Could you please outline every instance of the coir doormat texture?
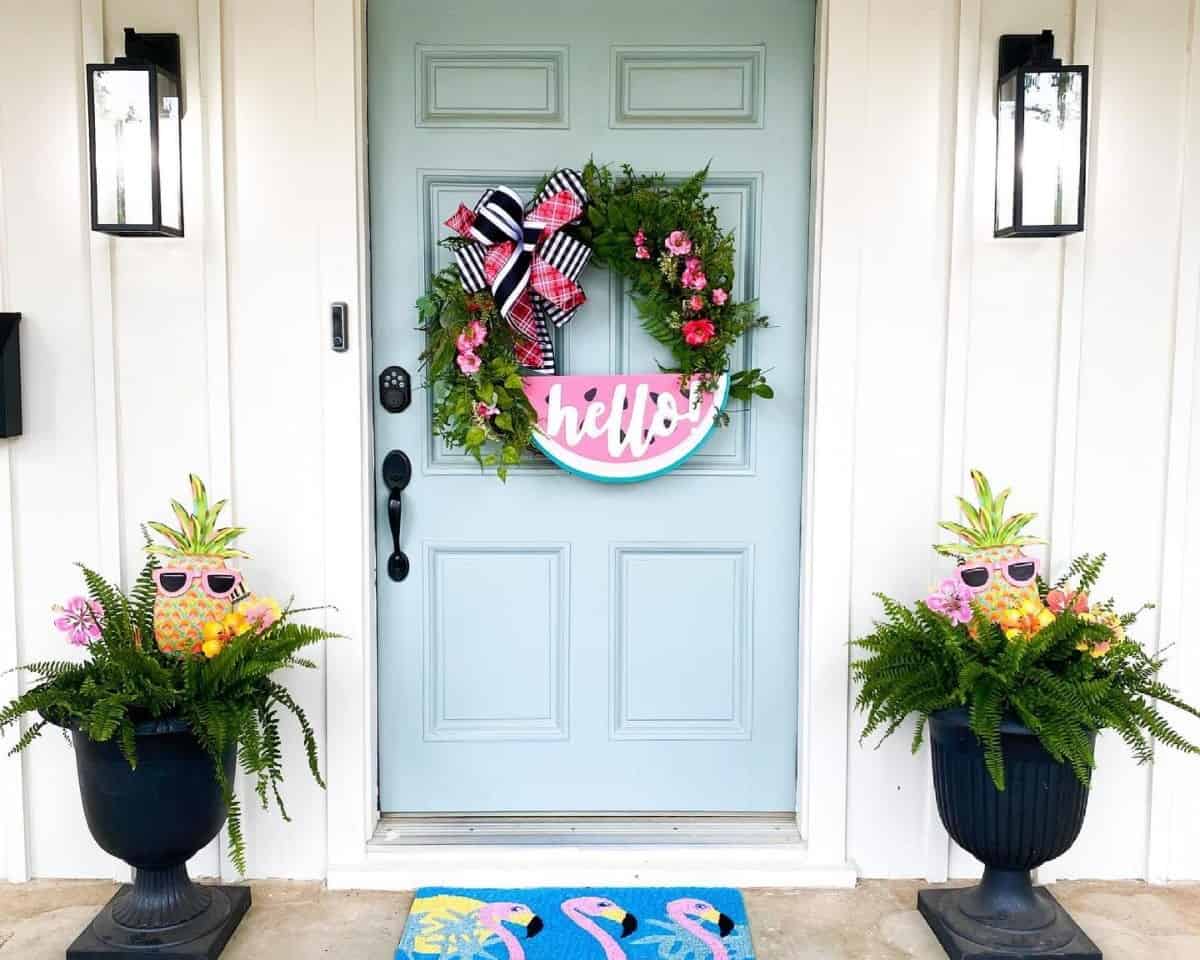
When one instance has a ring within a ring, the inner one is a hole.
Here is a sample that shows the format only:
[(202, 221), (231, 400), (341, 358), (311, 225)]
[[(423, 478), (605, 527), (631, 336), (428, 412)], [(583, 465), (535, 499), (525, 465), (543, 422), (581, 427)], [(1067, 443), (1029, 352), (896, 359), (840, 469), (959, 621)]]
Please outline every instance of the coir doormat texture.
[(742, 896), (736, 889), (724, 888), (584, 888), (474, 889), (429, 887), (417, 891), (395, 960), (652, 960), (753, 960), (754, 954)]

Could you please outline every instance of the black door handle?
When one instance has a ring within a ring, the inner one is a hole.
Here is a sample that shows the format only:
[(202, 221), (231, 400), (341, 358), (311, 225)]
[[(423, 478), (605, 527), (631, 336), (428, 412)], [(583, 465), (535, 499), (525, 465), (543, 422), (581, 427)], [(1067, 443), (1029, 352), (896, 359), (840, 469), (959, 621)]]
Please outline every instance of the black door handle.
[(406, 554), (401, 550), (400, 541), (402, 526), (402, 494), (410, 482), (412, 473), (411, 463), (405, 452), (393, 449), (385, 458), (382, 473), (389, 492), (387, 505), (389, 525), (392, 538), (393, 550), (387, 560), (387, 572), (390, 579), (396, 582), (404, 581), (410, 572), (410, 563)]

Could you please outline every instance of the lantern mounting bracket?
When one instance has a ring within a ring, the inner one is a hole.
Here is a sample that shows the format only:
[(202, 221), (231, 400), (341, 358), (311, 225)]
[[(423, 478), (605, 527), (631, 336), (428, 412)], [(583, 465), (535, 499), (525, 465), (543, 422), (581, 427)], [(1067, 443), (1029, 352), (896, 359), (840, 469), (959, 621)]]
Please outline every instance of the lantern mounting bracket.
[(116, 58), (114, 62), (118, 64), (153, 65), (174, 77), (179, 87), (181, 117), (186, 112), (181, 67), (180, 40), (179, 34), (169, 33), (139, 33), (135, 29), (126, 27), (124, 31), (125, 56)]
[(1062, 61), (1054, 57), (1055, 38), (1052, 30), (1045, 30), (1040, 34), (1010, 34), (1000, 36), (998, 70), (1000, 79), (1021, 66), (1035, 65), (1055, 69), (1062, 66)]

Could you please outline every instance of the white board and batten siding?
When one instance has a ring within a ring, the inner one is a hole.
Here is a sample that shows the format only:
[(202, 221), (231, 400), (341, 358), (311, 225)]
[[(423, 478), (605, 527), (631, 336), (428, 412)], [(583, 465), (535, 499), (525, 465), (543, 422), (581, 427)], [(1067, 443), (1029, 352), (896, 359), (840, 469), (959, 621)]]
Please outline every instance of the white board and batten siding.
[[(1112, 555), (1107, 585), (1125, 605), (1156, 601), (1138, 636), (1173, 649), (1167, 678), (1200, 700), (1200, 646), (1188, 605), (1200, 583), (1200, 0), (831, 0), (820, 12), (808, 474), (803, 700), (838, 707), (845, 684), (845, 640), (871, 625), (874, 589), (902, 597), (921, 596), (941, 570), (927, 549), (971, 465), (1017, 487), (1020, 507), (1040, 511), (1057, 569), (1072, 552), (1106, 550)], [(344, 359), (328, 353), (325, 304), (338, 298), (362, 305), (356, 234), (356, 3), (334, 0), (303, 6), (274, 0), (0, 0), (0, 309), (23, 311), (25, 436), (0, 444), (0, 667), (63, 653), (48, 610), (75, 590), (74, 559), (128, 576), (140, 563), (137, 520), (158, 515), (192, 469), (232, 495), (239, 521), (251, 524), (249, 575), (256, 588), (340, 607), (328, 621), (351, 635), (321, 654), (322, 671), (290, 679), (322, 739), (331, 778), (354, 782), (372, 767), (368, 740), (346, 738), (337, 711), (373, 716), (374, 705), (344, 683), (346, 662), (369, 675), (367, 543), (329, 504), (370, 501), (368, 489), (343, 489), (338, 464), (368, 454), (366, 403), (345, 425), (327, 415), (362, 381), (363, 343)], [(116, 55), (125, 26), (181, 33), (188, 102), (184, 131), (186, 238), (181, 241), (111, 241), (88, 232), (82, 63)], [(1087, 233), (1067, 240), (991, 240), (994, 69), (998, 35), (1054, 28), (1063, 54), (1094, 66)], [(818, 842), (868, 876), (969, 876), (978, 868), (939, 829), (924, 755), (912, 758), (903, 740), (859, 748), (858, 719), (838, 710), (811, 714), (801, 707), (801, 821), (834, 825)], [(1168, 754), (1153, 769), (1137, 767), (1106, 737), (1088, 819), (1077, 847), (1045, 871), (1048, 876), (1200, 879), (1200, 827), (1192, 813), (1200, 762)], [(90, 842), (79, 805), (71, 753), (54, 736), (0, 769), (0, 878), (108, 876), (120, 869)], [(298, 737), (288, 734), (290, 826), (246, 804), (252, 876), (324, 877), (328, 856), (370, 820), (371, 798), (362, 796), (355, 816), (326, 818), (331, 799), (306, 780)], [(806, 793), (806, 770), (847, 763), (845, 782)], [(193, 864), (197, 874), (232, 873), (215, 844)], [(12, 675), (0, 678), (0, 696), (16, 690)]]

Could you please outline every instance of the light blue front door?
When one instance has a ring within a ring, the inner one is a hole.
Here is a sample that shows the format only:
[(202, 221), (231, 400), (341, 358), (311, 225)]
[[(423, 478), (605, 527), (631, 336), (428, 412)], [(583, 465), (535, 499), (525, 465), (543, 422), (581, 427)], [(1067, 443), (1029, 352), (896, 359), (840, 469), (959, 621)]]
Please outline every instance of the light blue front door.
[[(746, 412), (733, 403), (732, 423), (673, 475), (629, 486), (599, 485), (536, 462), (515, 470), (505, 485), (431, 439), (428, 394), (420, 389), (402, 414), (375, 407), (377, 470), (390, 449), (406, 451), (415, 471), (404, 498), (403, 544), (412, 561), (408, 580), (395, 584), (385, 574), (390, 547), (385, 487), (378, 484), (379, 723), (381, 806), (387, 812), (787, 811), (796, 797), (798, 602), (814, 0), (699, 0), (685, 4), (619, 0), (598, 3), (372, 0), (369, 10), (369, 128), (375, 373), (400, 364), (418, 381), (422, 340), (413, 306), (431, 271), (448, 263), (442, 220), (498, 182), (528, 194), (546, 170), (596, 161), (684, 175), (711, 162), (710, 195), (738, 240), (738, 298), (757, 296), (774, 325), (746, 344), (738, 364), (768, 367), (777, 398)], [(610, 274), (592, 267), (580, 278), (590, 300), (560, 336), (560, 373), (654, 372), (657, 352)]]

